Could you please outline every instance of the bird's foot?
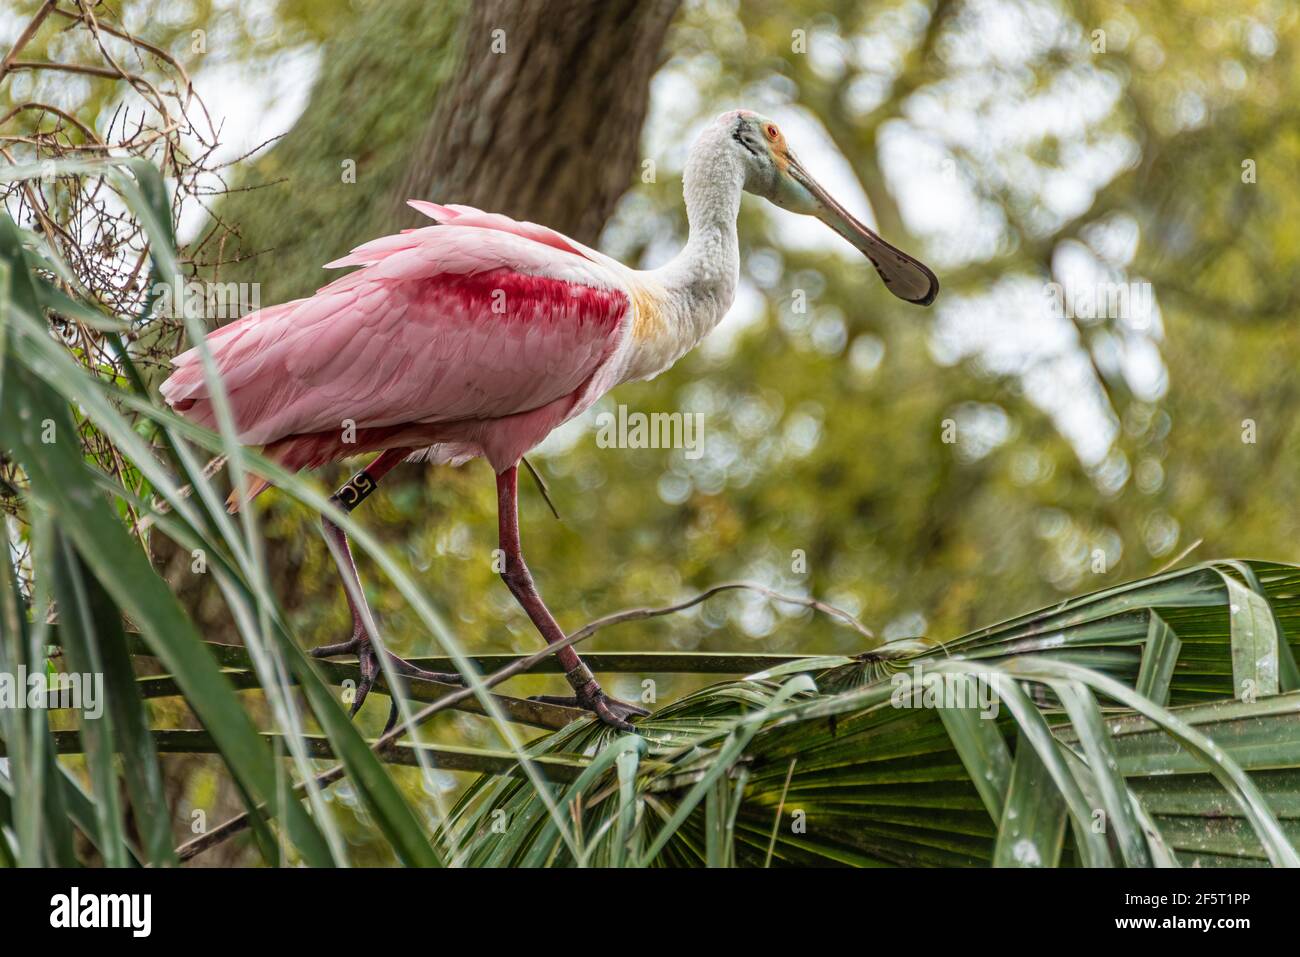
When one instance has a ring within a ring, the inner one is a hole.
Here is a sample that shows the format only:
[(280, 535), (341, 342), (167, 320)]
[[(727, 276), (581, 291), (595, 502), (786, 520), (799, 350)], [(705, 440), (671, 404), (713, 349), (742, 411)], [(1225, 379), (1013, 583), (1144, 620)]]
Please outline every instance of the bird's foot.
[[(354, 655), (358, 660), (360, 676), (349, 713), (352, 717), (358, 712), (384, 669), (371, 641), (363, 633), (356, 633), (347, 641), (315, 648), (310, 651), (311, 656), (320, 659)], [(394, 672), (403, 677), (464, 686), (464, 677), (454, 671), (450, 673), (427, 671), (395, 655), (387, 653), (388, 662)], [(397, 715), (397, 697), (391, 694), (392, 706), (385, 728), (385, 733), (394, 726)]]
[(545, 695), (533, 696), (530, 700), (570, 707), (577, 707), (594, 713), (603, 723), (622, 731), (635, 733), (636, 729), (631, 722), (631, 718), (648, 716), (650, 712), (642, 707), (611, 697), (596, 685), (595, 691), (568, 696), (551, 696)]

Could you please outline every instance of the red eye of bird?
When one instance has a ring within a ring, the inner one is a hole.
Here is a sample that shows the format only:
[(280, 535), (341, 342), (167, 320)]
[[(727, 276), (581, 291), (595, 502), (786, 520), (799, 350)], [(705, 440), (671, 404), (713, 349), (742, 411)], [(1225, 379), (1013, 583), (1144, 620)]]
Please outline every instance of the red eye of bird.
[(768, 124), (765, 131), (769, 139), (775, 140), (778, 138), (779, 132), (776, 126), (772, 124)]

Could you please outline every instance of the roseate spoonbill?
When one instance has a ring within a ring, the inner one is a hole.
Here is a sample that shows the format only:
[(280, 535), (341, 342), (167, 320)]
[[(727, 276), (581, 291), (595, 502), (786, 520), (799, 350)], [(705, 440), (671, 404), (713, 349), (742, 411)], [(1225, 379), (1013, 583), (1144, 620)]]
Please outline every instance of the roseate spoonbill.
[[(340, 508), (350, 511), (373, 492), (385, 474), (403, 460), (458, 464), (482, 455), (496, 472), (502, 578), (544, 639), (553, 644), (565, 636), (537, 590), (521, 551), (517, 501), (517, 468), (523, 456), (563, 422), (577, 416), (619, 383), (650, 378), (667, 369), (717, 325), (732, 304), (739, 273), (737, 220), (742, 190), (824, 222), (866, 255), (894, 296), (925, 306), (937, 296), (939, 282), (929, 268), (881, 239), (829, 196), (798, 162), (775, 123), (748, 110), (724, 113), (703, 130), (691, 150), (682, 176), (690, 237), (681, 253), (655, 271), (635, 270), (545, 227), (465, 206), (409, 201), (437, 224), (370, 241), (326, 267), (361, 267), (304, 298), (260, 310), (209, 334), (207, 340), (229, 395), (240, 442), (258, 447), (289, 470), (312, 468), (367, 452), (381, 453), (334, 494)], [(381, 668), (359, 602), (364, 602), (345, 534), (326, 518), (323, 532), (334, 545), (354, 621), (350, 640), (314, 649), (318, 657), (357, 654), (361, 677), (352, 711), (359, 709)], [(629, 718), (648, 712), (607, 696), (573, 648), (557, 651), (576, 703), (615, 727), (630, 730)], [(160, 391), (173, 408), (202, 425), (214, 425), (213, 408), (195, 349), (174, 358), (175, 370)], [(392, 655), (398, 674), (455, 681), (459, 677), (426, 672)], [(245, 502), (268, 486), (260, 478), (246, 492)]]

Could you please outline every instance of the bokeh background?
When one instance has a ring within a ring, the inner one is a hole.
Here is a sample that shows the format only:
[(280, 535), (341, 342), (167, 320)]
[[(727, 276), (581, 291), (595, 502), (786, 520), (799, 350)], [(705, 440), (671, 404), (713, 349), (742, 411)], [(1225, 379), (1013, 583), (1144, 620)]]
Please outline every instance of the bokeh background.
[[(523, 484), (525, 550), (543, 593), (566, 629), (622, 607), (666, 604), (725, 580), (744, 579), (829, 601), (855, 614), (881, 638), (951, 637), (1069, 596), (1150, 574), (1176, 561), (1232, 556), (1300, 561), (1300, 323), (1300, 9), (1287, 0), (1104, 2), (1100, 0), (671, 0), (594, 13), (586, 3), (124, 0), (111, 6), (122, 24), (183, 61), (216, 124), (225, 185), (181, 210), (181, 239), (197, 246), (219, 220), (233, 238), (219, 277), (258, 283), (263, 305), (312, 291), (327, 279), (320, 265), (370, 237), (413, 223), (400, 206), (406, 196), (476, 205), (555, 226), (641, 268), (663, 264), (685, 239), (679, 170), (696, 130), (721, 110), (744, 106), (772, 116), (809, 169), (850, 209), (937, 271), (943, 292), (928, 311), (894, 300), (859, 255), (823, 227), (747, 197), (741, 213), (742, 285), (732, 313), (698, 350), (655, 381), (623, 387), (534, 453), (563, 521), (554, 520), (533, 487)], [(416, 568), (456, 634), (474, 651), (535, 651), (539, 639), (491, 568), (496, 506), (486, 464), (456, 470), (403, 466), (358, 515)], [(591, 642), (600, 649), (860, 652), (862, 636), (798, 607), (736, 593), (675, 616), (620, 626)], [(276, 585), (301, 634), (332, 643), (349, 630), (346, 606), (311, 514), (272, 493), (260, 501)], [(618, 403), (632, 411), (704, 413), (705, 453), (598, 448), (594, 417)], [(93, 124), (106, 123), (121, 94), (90, 76), (28, 71), (0, 86), (0, 116), (22, 98), (41, 98)], [(437, 650), (393, 589), (363, 562), (368, 596), (395, 651), (429, 655)], [(216, 590), (157, 539), (154, 553), (214, 639), (235, 634)], [(23, 57), (75, 60), (85, 35), (50, 27)], [(491, 731), (476, 717), (445, 717), (433, 736), (488, 743)], [(0, 48), (8, 47), (41, 4), (24, 0), (0, 15)], [(1128, 307), (1094, 317), (1085, 297), (1120, 284), (1137, 291)], [(212, 799), (198, 757), (178, 779), (196, 806)], [(659, 696), (675, 696), (703, 679), (660, 677)], [(0, 120), (0, 136), (30, 135), (22, 114)], [(528, 679), (519, 691), (561, 690), (552, 679)], [(487, 55), (498, 18), (506, 52)], [(360, 719), (377, 728), (386, 709), (375, 704)], [(1081, 308), (1053, 309), (1056, 287)], [(628, 678), (612, 692), (637, 696), (641, 684)]]

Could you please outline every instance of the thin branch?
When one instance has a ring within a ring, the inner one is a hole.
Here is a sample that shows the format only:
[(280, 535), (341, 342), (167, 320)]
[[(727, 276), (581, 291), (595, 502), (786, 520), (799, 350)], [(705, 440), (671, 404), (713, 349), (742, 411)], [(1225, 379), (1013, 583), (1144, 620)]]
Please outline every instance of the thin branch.
[[(493, 695), (495, 701), (509, 721), (547, 730), (557, 730), (586, 714), (578, 708), (499, 695)], [(420, 702), (436, 702), (450, 692), (460, 690), (459, 686), (414, 678), (403, 678), (405, 696)], [(140, 677), (138, 684), (141, 695), (145, 700), (183, 695), (183, 691), (172, 675)], [(356, 668), (340, 662), (318, 661), (317, 665), (330, 685), (339, 685), (353, 677)], [(236, 690), (253, 690), (260, 686), (257, 674), (250, 667), (225, 671), (226, 678)], [(484, 705), (475, 698), (453, 706), (456, 710), (481, 715), (485, 713)], [(373, 690), (381, 694), (393, 694), (382, 675)], [(290, 676), (289, 684), (299, 683)]]
[(1204, 540), (1203, 538), (1198, 538), (1179, 553), (1172, 559), (1159, 568), (1154, 574), (1158, 575), (1162, 574), (1172, 569), (1185, 559), (1188, 555), (1202, 544)]
[(100, 149), (108, 148), (95, 132), (71, 114), (55, 106), (40, 102), (27, 102), (16, 105), (0, 119), (0, 126), (21, 112), (28, 110), (37, 110), (55, 114), (75, 126), (83, 135)]
[[(385, 755), (388, 763), (418, 768), (417, 752), (424, 754), (434, 766), (442, 770), (513, 776), (521, 774), (518, 763), (509, 751), (440, 745), (402, 743)], [(155, 750), (163, 754), (221, 754), (220, 747), (208, 731), (187, 729), (167, 729), (150, 732)], [(573, 781), (590, 763), (587, 759), (570, 755), (541, 755), (531, 759), (536, 762), (548, 781)], [(55, 753), (63, 755), (84, 754), (84, 742), (80, 730), (59, 730), (50, 732)], [(336, 757), (330, 740), (322, 734), (302, 735), (305, 748), (310, 757), (324, 759)], [(269, 743), (283, 742), (282, 734), (260, 731), (260, 736)], [(4, 743), (0, 741), (0, 758), (6, 754)]]
[(45, 4), (40, 8), (0, 63), (0, 80), (11, 70), (18, 54), (33, 37), (43, 22), (55, 6), (55, 0), (46, 0)]
[[(754, 591), (775, 600), (804, 606), (840, 619), (862, 634), (874, 639), (873, 633), (848, 612), (815, 599), (783, 594), (756, 583), (740, 581), (718, 584), (682, 602), (657, 608), (645, 607), (622, 610), (592, 621), (560, 641), (532, 655), (520, 659), (477, 681), (483, 689), (489, 689), (521, 673), (565, 647), (575, 645), (607, 627), (625, 622), (664, 616), (691, 608), (721, 593), (736, 590)], [(250, 813), (246, 811), (179, 847), (176, 852), (180, 861), (184, 862), (246, 829), (251, 822)], [(436, 714), (476, 694), (475, 687), (466, 687), (434, 702), (412, 716), (409, 727), (421, 726)], [(371, 749), (382, 758), (409, 729), (405, 721), (371, 743)], [(316, 776), (315, 786), (321, 790), (345, 776), (344, 766), (338, 765)], [(293, 790), (296, 797), (306, 792), (306, 782), (298, 782)]]
[(556, 520), (562, 520), (550, 496), (548, 486), (544, 479), (538, 471), (526, 457), (522, 457), (523, 463), (536, 484), (545, 501)]
[[(30, 70), (34, 71), (48, 70), (100, 77), (114, 80), (123, 79), (123, 74), (114, 69), (81, 64), (46, 61), (22, 61), (14, 60), (8, 66), (9, 71)], [(125, 78), (132, 82), (146, 82), (136, 74), (126, 74)]]
[[(189, 98), (192, 94), (193, 86), (188, 73), (180, 61), (160, 48), (128, 33), (96, 21), (94, 25), (95, 29), (112, 35), (128, 42), (134, 46), (148, 51), (175, 68), (185, 82), (187, 93), (186, 105), (188, 105)], [(47, 6), (54, 8), (50, 12), (78, 22), (85, 22), (82, 15), (58, 8), (55, 4), (56, 0), (48, 0)], [(88, 9), (85, 14), (86, 19), (94, 20)]]
[[(170, 123), (172, 119), (166, 107), (165, 96), (143, 76), (138, 77), (125, 71), (118, 63), (106, 46), (100, 31), (98, 22), (86, 0), (78, 0), (86, 24), (89, 28), (103, 57), (121, 78), (125, 80), (139, 91), (136, 81), (147, 86), (156, 98), (155, 108), (163, 118), (165, 122)], [(187, 91), (187, 101), (192, 92), (192, 88), (186, 75)]]
[(797, 755), (790, 762), (774, 818), (773, 824), (764, 864), (765, 869), (770, 867), (773, 855), (782, 815), (793, 773), (797, 760)]

